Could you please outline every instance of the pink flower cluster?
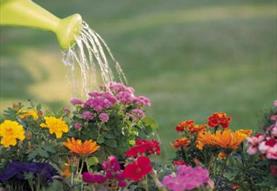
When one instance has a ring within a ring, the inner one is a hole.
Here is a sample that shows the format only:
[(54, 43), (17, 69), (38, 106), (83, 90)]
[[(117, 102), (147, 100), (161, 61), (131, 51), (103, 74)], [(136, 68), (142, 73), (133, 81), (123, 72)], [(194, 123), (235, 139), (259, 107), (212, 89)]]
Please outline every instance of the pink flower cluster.
[[(135, 92), (133, 88), (120, 83), (115, 82), (111, 82), (107, 87), (102, 89), (102, 91), (96, 91), (89, 93), (89, 97), (87, 100), (83, 101), (79, 99), (75, 98), (71, 99), (71, 103), (81, 109), (81, 119), (88, 121), (95, 119), (97, 116), (100, 121), (104, 123), (108, 122), (110, 117), (107, 111), (112, 108), (118, 104), (124, 105), (128, 109), (126, 114), (131, 119), (135, 121), (142, 119), (145, 115), (143, 110), (142, 110), (144, 106), (150, 106), (151, 104), (150, 100), (144, 96), (135, 96)], [(79, 125), (75, 126), (79, 129)]]
[[(266, 132), (263, 134), (259, 133), (252, 137), (250, 137), (247, 139), (248, 143), (248, 148), (247, 150), (248, 154), (253, 155), (257, 153), (264, 155), (267, 159), (271, 159), (276, 160), (277, 158), (277, 115), (275, 112), (274, 114), (270, 116), (271, 124), (267, 129), (266, 127)], [(277, 109), (277, 101), (276, 102), (275, 100), (274, 105)]]
[(132, 104), (140, 107), (141, 106), (150, 106), (151, 104), (150, 100), (147, 97), (143, 96), (135, 96), (135, 90), (131, 87), (125, 86), (124, 84), (115, 82), (111, 82), (108, 87), (116, 98), (121, 104), (126, 104), (124, 105)]
[(122, 170), (118, 161), (115, 156), (109, 156), (107, 160), (102, 163), (102, 169), (103, 169), (102, 173), (95, 173), (87, 172), (83, 173), (83, 181), (90, 184), (96, 184), (94, 183), (100, 184), (104, 184), (110, 180), (118, 181), (117, 182), (119, 187), (125, 187), (127, 184), (124, 177), (123, 170)]
[(200, 167), (196, 167), (194, 168), (190, 166), (182, 165), (178, 165), (177, 168), (176, 174), (174, 173), (170, 175), (165, 176), (162, 181), (163, 185), (167, 187), (169, 190), (174, 191), (179, 191), (192, 190), (200, 187), (209, 182), (209, 173), (207, 169)]
[(97, 112), (101, 112), (106, 109), (108, 109), (115, 105), (117, 101), (113, 95), (109, 92), (93, 92), (89, 93), (89, 97), (90, 96), (86, 102), (85, 103), (85, 107), (91, 108)]

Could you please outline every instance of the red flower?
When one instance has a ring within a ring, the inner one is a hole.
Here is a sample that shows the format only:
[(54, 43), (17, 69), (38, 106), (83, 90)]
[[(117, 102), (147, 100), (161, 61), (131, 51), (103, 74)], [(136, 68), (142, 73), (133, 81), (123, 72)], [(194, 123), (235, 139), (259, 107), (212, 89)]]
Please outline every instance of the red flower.
[(132, 163), (128, 164), (125, 168), (123, 173), (124, 177), (131, 180), (136, 181), (136, 182), (140, 180), (145, 176), (152, 171), (152, 169), (151, 162), (149, 158), (144, 156), (140, 156)]
[(158, 141), (154, 140), (149, 140), (137, 139), (135, 145), (128, 150), (125, 154), (128, 157), (138, 157), (136, 156), (144, 154), (147, 155), (155, 154), (159, 155), (160, 153), (160, 146)]
[(192, 120), (185, 120), (187, 121), (183, 121), (179, 123), (176, 127), (176, 131), (178, 132), (182, 132), (183, 131), (187, 128), (194, 124), (194, 121)]
[(224, 128), (228, 128), (231, 121), (231, 117), (227, 116), (227, 114), (222, 112), (219, 112), (215, 113), (210, 116), (209, 116), (208, 120), (208, 124), (210, 127), (214, 127), (221, 126)]

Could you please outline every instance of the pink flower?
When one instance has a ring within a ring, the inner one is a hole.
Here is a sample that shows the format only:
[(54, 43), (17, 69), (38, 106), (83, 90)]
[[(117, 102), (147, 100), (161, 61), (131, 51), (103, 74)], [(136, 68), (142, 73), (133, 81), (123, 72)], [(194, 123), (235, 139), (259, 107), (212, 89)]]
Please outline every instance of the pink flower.
[(128, 91), (123, 91), (119, 92), (116, 96), (116, 98), (121, 102), (119, 103), (126, 104), (131, 104), (133, 101), (135, 97), (133, 93), (131, 93)]
[(109, 115), (106, 113), (101, 113), (99, 116), (99, 120), (100, 118), (101, 122), (105, 123), (109, 121)]
[(277, 160), (277, 144), (276, 144), (272, 147), (271, 147), (267, 150), (266, 157), (269, 159)]
[(132, 119), (136, 121), (142, 119), (145, 115), (143, 110), (139, 109), (134, 109), (132, 110), (131, 110), (129, 114)]
[(94, 117), (94, 116), (91, 112), (87, 111), (85, 111), (82, 113), (82, 117), (83, 119), (88, 121), (93, 119)]
[(207, 183), (210, 179), (209, 178), (209, 173), (207, 169), (201, 167), (197, 167), (193, 168), (190, 166), (183, 165), (179, 165), (178, 167), (177, 165), (177, 172), (170, 175), (165, 176), (163, 179), (162, 183), (169, 189), (173, 191), (177, 191), (192, 190), (200, 187)]
[(269, 138), (269, 139), (260, 143), (258, 149), (259, 147), (259, 150), (262, 154), (266, 154), (264, 155), (269, 159), (277, 159), (277, 142), (275, 138)]
[(248, 143), (248, 147), (247, 152), (248, 154), (253, 155), (257, 153), (259, 144), (260, 144), (260, 142), (264, 140), (265, 136), (262, 134), (256, 134), (256, 136), (251, 137), (247, 138)]
[(139, 96), (134, 99), (134, 103), (140, 106), (151, 106), (151, 102), (150, 99), (144, 96)]
[(75, 105), (79, 105), (83, 104), (83, 101), (79, 99), (75, 98), (72, 98), (70, 102), (71, 102), (71, 104)]
[(104, 176), (100, 174), (92, 173), (88, 172), (84, 172), (82, 175), (83, 181), (87, 183), (96, 183), (101, 184), (105, 182), (106, 180), (105, 176)]
[(115, 94), (118, 94), (119, 92), (126, 91), (130, 93), (130, 94), (134, 94), (134, 89), (130, 87), (125, 86), (124, 84), (115, 82), (111, 82), (109, 85), (110, 90)]
[(117, 182), (117, 184), (119, 187), (123, 187), (127, 186), (127, 184), (125, 178), (123, 174), (123, 170), (122, 170), (118, 161), (115, 156), (109, 156), (107, 160), (102, 163), (102, 171), (98, 173), (93, 173), (87, 172), (83, 173), (83, 181), (87, 183), (92, 184), (98, 183), (99, 184), (103, 184), (107, 182)]
[(91, 92), (90, 94), (89, 92), (90, 98), (85, 102), (85, 106), (93, 109), (97, 112), (100, 112), (106, 109), (110, 108), (116, 104), (116, 99), (111, 93), (107, 92)]
[(74, 128), (78, 130), (82, 128), (82, 125), (78, 122), (74, 124)]

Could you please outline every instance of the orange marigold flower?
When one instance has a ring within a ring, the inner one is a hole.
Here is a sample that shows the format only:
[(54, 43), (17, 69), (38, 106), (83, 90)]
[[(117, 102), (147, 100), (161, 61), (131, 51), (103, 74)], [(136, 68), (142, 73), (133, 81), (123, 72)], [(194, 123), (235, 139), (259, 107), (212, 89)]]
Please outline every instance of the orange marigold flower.
[(208, 124), (210, 127), (214, 127), (221, 126), (224, 128), (228, 128), (231, 121), (231, 117), (229, 116), (227, 116), (227, 114), (223, 112), (218, 112), (216, 113), (215, 113), (208, 117)]
[(200, 150), (202, 150), (205, 145), (210, 145), (212, 142), (212, 134), (210, 132), (203, 130), (205, 131), (200, 131), (198, 134), (196, 141), (196, 147)]
[(206, 125), (204, 124), (199, 124), (201, 125), (195, 124), (191, 124), (193, 125), (188, 126), (188, 131), (191, 133), (197, 133), (204, 130), (205, 128), (206, 130)]
[(185, 147), (189, 145), (190, 141), (188, 138), (183, 137), (183, 138), (176, 139), (172, 144), (172, 146), (176, 149), (183, 147)]
[(68, 141), (64, 142), (64, 146), (70, 150), (72, 152), (79, 155), (88, 155), (93, 153), (97, 151), (100, 147), (95, 141), (91, 140), (86, 140), (83, 142), (79, 139), (71, 138), (66, 140)]
[(229, 129), (225, 129), (223, 130), (218, 130), (213, 134), (209, 132), (206, 131), (199, 133), (196, 141), (196, 147), (201, 150), (202, 150), (205, 145), (209, 145), (223, 148), (228, 149), (226, 148), (232, 149), (234, 150), (238, 148), (241, 143), (248, 137), (251, 135), (252, 131), (250, 130), (238, 130), (234, 132), (233, 132)]
[(176, 131), (181, 132), (183, 131), (190, 126), (194, 124), (194, 121), (192, 120), (185, 120), (187, 121), (183, 121), (179, 123), (176, 127)]

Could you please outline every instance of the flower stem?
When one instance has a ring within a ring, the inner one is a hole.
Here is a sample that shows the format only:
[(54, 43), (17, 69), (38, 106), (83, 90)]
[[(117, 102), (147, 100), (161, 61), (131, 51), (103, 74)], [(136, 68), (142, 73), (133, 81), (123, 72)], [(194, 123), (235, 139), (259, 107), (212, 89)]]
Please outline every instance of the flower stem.
[(166, 189), (159, 180), (155, 171), (153, 169), (153, 173), (149, 174), (151, 175), (153, 179), (155, 184), (159, 191), (168, 191)]

